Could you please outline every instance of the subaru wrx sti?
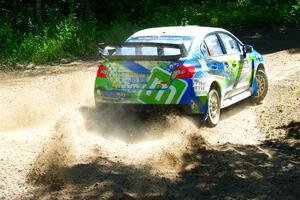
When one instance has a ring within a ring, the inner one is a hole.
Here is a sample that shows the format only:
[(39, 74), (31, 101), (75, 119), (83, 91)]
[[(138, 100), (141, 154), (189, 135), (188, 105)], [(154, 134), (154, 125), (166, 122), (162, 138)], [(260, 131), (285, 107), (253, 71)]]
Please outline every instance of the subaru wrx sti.
[(220, 109), (231, 105), (244, 99), (248, 98), (257, 103), (261, 102), (267, 94), (268, 86), (268, 81), (263, 57), (249, 45), (243, 43), (229, 31), (219, 28), (192, 26), (177, 26), (173, 27), (150, 28), (136, 32), (123, 43), (100, 44), (99, 51), (103, 59), (98, 68), (94, 91), (96, 105), (119, 104), (131, 106), (145, 105), (150, 106), (175, 106), (183, 108), (187, 113), (199, 114), (199, 118), (206, 120), (209, 127), (216, 126), (220, 118)]

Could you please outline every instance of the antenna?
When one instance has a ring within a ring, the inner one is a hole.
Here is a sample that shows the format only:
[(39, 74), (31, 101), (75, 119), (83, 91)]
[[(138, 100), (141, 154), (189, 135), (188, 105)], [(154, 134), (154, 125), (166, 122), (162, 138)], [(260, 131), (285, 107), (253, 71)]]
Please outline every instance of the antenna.
[(185, 7), (184, 12), (184, 16), (181, 21), (181, 26), (187, 26), (189, 22), (187, 19), (186, 13), (187, 11)]
[(187, 18), (182, 18), (181, 22), (181, 26), (187, 26), (189, 21), (188, 22)]

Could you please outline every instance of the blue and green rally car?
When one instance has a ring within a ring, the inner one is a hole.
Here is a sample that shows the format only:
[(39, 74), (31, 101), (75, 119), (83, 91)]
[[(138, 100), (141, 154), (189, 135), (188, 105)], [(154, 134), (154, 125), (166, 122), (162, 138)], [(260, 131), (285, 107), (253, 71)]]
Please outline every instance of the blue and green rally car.
[(184, 108), (187, 113), (199, 114), (199, 118), (206, 120), (209, 127), (216, 126), (220, 118), (220, 109), (231, 105), (244, 99), (248, 98), (257, 103), (261, 102), (267, 94), (268, 86), (268, 81), (263, 57), (250, 46), (242, 43), (239, 39), (229, 32), (220, 28), (193, 26), (176, 26), (170, 27), (151, 28), (139, 31), (132, 35), (123, 43), (100, 44), (99, 51), (103, 60), (98, 69), (94, 91), (96, 105), (119, 104), (131, 106), (174, 106)]

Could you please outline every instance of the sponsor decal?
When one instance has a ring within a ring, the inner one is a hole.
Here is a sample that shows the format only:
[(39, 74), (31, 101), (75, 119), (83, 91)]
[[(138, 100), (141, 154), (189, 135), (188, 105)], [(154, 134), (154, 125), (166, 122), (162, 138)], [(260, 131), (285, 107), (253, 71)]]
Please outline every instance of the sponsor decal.
[(181, 98), (186, 90), (187, 88), (187, 82), (181, 79), (176, 79), (172, 80), (170, 79), (171, 75), (172, 74), (160, 68), (153, 68), (151, 75), (145, 88), (151, 88), (149, 89), (145, 89), (140, 92), (138, 99), (141, 103), (150, 104), (176, 104), (180, 102)]
[(102, 91), (101, 94), (102, 96), (107, 97), (121, 99), (126, 97), (127, 96), (126, 93), (122, 92), (110, 91)]

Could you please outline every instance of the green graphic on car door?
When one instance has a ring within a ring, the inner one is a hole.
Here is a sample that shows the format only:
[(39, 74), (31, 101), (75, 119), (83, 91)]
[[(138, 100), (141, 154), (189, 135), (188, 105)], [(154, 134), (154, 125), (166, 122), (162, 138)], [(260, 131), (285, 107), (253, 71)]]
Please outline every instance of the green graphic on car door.
[(179, 79), (175, 79), (171, 80), (171, 74), (168, 72), (160, 68), (154, 68), (152, 71), (151, 75), (145, 88), (152, 88), (151, 90), (143, 89), (139, 95), (138, 99), (141, 103), (150, 104), (175, 104), (179, 103), (180, 100), (187, 88), (187, 83), (183, 80)]

